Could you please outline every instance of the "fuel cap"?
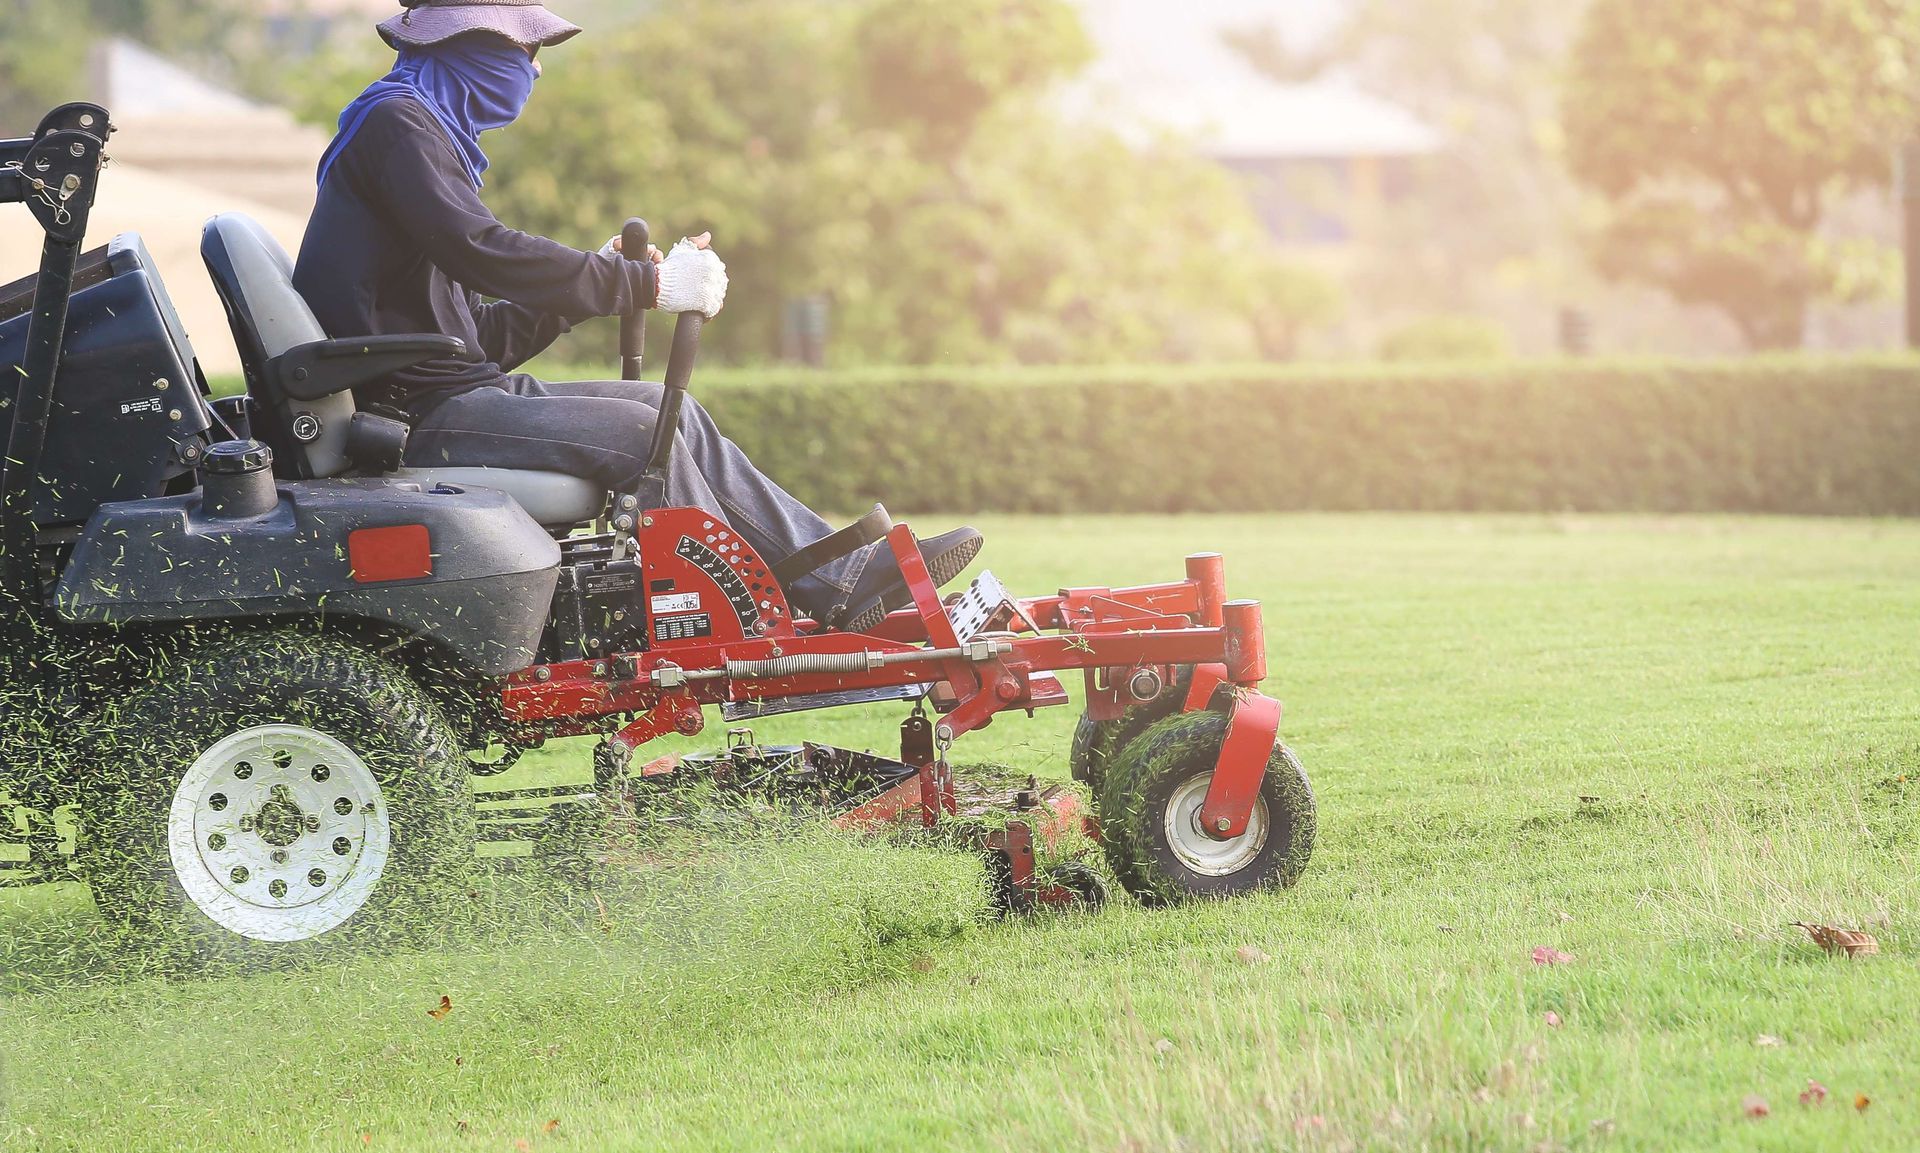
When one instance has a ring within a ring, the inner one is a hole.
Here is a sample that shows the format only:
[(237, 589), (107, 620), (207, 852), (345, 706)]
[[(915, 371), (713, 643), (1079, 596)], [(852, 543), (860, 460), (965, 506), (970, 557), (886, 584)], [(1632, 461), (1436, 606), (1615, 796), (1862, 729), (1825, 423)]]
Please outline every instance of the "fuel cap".
[(217, 475), (239, 475), (271, 469), (274, 455), (269, 447), (255, 440), (238, 440), (217, 443), (208, 450), (202, 467), (208, 472)]

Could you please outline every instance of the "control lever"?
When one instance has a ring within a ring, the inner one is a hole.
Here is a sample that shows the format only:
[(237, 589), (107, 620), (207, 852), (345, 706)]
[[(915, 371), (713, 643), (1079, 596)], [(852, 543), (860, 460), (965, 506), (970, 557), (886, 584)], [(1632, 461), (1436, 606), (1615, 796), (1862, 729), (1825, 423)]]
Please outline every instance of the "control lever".
[[(629, 381), (641, 380), (645, 341), (645, 311), (637, 307), (621, 318), (620, 335), (620, 347), (622, 379)], [(649, 260), (650, 230), (646, 220), (632, 217), (622, 229), (622, 255), (631, 262)]]

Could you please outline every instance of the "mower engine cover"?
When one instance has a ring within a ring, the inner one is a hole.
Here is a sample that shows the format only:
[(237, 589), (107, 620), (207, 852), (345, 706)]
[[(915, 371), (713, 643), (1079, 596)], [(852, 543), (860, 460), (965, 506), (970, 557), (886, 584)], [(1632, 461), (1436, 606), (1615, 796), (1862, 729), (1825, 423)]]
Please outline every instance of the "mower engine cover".
[[(43, 529), (82, 524), (102, 503), (156, 497), (186, 488), (213, 425), (204, 400), (201, 371), (165, 289), (139, 236), (125, 233), (108, 246), (85, 254), (78, 262), (65, 345), (53, 398), (47, 442), (35, 491), (35, 523)], [(0, 371), (14, 372), (24, 361), (37, 277), (30, 277), (0, 288)]]
[(494, 490), (422, 485), (389, 478), (278, 482), (278, 502), (262, 515), (219, 515), (202, 490), (181, 496), (105, 505), (89, 521), (55, 591), (60, 617), (73, 623), (115, 625), (221, 620), (308, 618), (364, 620), (431, 641), (480, 676), (506, 675), (533, 664), (557, 583), (561, 553), (555, 540), (506, 495)]

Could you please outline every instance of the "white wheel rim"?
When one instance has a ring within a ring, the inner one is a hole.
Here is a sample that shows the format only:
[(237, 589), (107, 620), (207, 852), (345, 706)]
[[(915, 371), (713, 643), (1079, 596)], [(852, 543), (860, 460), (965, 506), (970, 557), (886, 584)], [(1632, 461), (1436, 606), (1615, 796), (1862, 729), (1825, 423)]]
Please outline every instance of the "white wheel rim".
[(291, 725), (268, 725), (237, 732), (207, 749), (188, 769), (175, 792), (168, 823), (169, 850), (177, 878), (193, 903), (220, 926), (254, 941), (289, 942), (314, 938), (342, 925), (365, 905), (383, 875), (391, 848), (391, 829), (382, 790), (366, 764), (343, 743), (317, 730)]
[(1192, 776), (1174, 789), (1165, 810), (1163, 824), (1169, 847), (1183, 866), (1198, 874), (1217, 877), (1236, 873), (1250, 865), (1264, 848), (1270, 824), (1264, 795), (1257, 797), (1244, 832), (1238, 837), (1222, 840), (1208, 834), (1203, 827), (1200, 814), (1214, 775), (1209, 771)]

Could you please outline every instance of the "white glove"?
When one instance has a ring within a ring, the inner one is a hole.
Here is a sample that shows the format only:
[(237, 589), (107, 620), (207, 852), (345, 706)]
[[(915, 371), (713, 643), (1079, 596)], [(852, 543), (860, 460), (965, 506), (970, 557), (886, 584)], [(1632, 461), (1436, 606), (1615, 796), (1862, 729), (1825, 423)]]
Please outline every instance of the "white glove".
[(725, 264), (713, 251), (696, 246), (690, 239), (681, 239), (658, 267), (657, 310), (670, 313), (699, 312), (711, 319), (723, 309), (729, 284)]

